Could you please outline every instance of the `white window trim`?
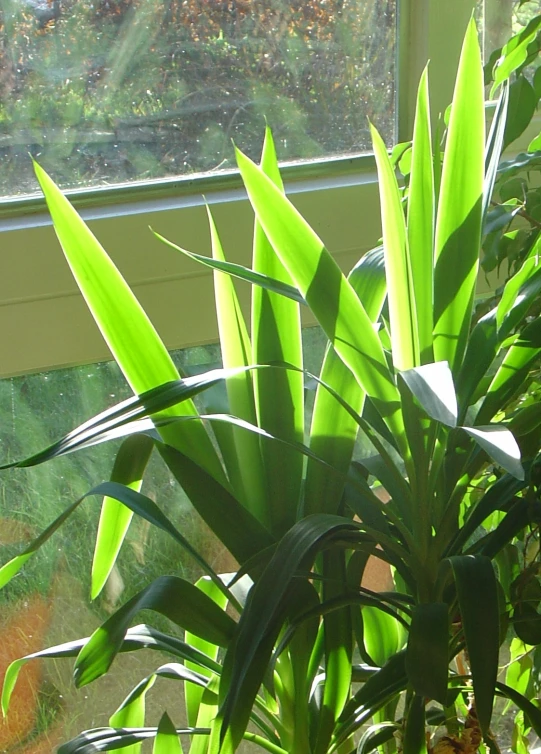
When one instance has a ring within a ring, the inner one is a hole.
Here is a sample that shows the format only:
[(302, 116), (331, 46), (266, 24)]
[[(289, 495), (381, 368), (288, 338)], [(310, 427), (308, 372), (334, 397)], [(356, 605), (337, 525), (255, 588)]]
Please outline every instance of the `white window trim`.
[[(74, 197), (83, 215), (132, 287), (169, 348), (177, 348), (216, 341), (217, 336), (212, 287), (212, 273), (166, 248), (151, 236), (148, 225), (176, 243), (195, 252), (208, 253), (209, 243), (202, 188), (214, 214), (229, 259), (249, 265), (253, 220), (247, 199), (235, 176), (200, 182), (189, 179), (133, 191), (111, 195), (99, 191)], [(0, 330), (2, 337), (1, 377), (93, 362), (111, 357), (89, 314), (68, 269), (46, 213), (31, 200), (0, 206), (0, 241), (2, 268), (0, 279)], [(358, 257), (375, 244), (380, 236), (378, 191), (373, 159), (369, 157), (328, 161), (296, 170), (286, 170), (286, 190), (301, 212), (314, 227), (344, 270), (349, 270)], [(398, 102), (398, 140), (410, 137), (417, 82), (426, 61), (430, 59), (433, 110), (436, 115), (450, 100), (462, 38), (475, 2), (470, 0), (401, 0), (399, 9)], [(245, 286), (239, 286), (241, 294), (249, 294)]]

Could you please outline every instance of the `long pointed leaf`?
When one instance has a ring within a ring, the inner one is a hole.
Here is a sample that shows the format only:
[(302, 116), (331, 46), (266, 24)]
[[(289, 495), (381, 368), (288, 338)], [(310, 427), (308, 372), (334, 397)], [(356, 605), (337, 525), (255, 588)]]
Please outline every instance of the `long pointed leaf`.
[(499, 632), (495, 629), (499, 624), (499, 612), (497, 586), (493, 565), (489, 558), (482, 556), (458, 556), (448, 558), (454, 574), (461, 617), (472, 675), (477, 714), (481, 730), (487, 734), (489, 730), (498, 670), (499, 642)]
[(396, 369), (405, 370), (420, 365), (420, 360), (417, 313), (406, 226), (397, 179), (384, 142), (375, 128), (371, 125), (371, 134), (378, 172), (382, 220), (383, 241), (385, 257), (385, 268), (388, 294), (387, 301), (389, 312), (393, 362)]
[[(130, 524), (133, 513), (121, 503), (113, 498), (104, 498), (101, 511), (92, 564), (91, 593), (91, 599), (95, 599), (101, 592), (112, 570)], [(125, 485), (139, 491), (141, 487), (143, 474), (154, 446), (153, 440), (145, 435), (133, 435), (123, 442), (117, 454), (111, 477), (111, 481)]]
[(464, 41), (455, 88), (444, 160), (436, 226), (435, 249), (436, 261), (434, 299), (434, 356), (436, 361), (448, 361), (454, 374), (458, 370), (463, 358), (469, 331), (478, 268), (481, 233), (484, 171), (484, 101), (482, 67), (476, 26), (472, 18)]
[[(260, 287), (255, 287), (252, 292), (252, 342), (255, 363), (285, 362), (301, 370), (303, 363), (299, 304)], [(302, 442), (304, 431), (304, 390), (302, 371), (264, 371), (254, 372), (258, 424), (272, 434), (292, 442)], [(265, 466), (265, 482), (268, 499), (267, 508), (272, 531), (281, 536), (296, 520), (303, 469), (303, 459), (297, 454), (291, 454), (285, 445), (263, 443), (261, 448)], [(292, 278), (274, 251), (260, 223), (256, 219), (254, 228), (253, 269), (291, 286)], [(267, 127), (260, 168), (281, 193), (283, 188), (270, 129)]]
[[(229, 477), (238, 498), (251, 513), (264, 525), (269, 524), (269, 509), (266, 503), (266, 493), (263, 475), (263, 466), (258, 439), (252, 435), (240, 431), (232, 427), (233, 448), (228, 448), (228, 454), (234, 454), (234, 463), (229, 470)], [(222, 358), (224, 368), (246, 367), (253, 362), (250, 340), (233, 281), (230, 277), (214, 272), (214, 284), (219, 333)], [(249, 370), (226, 379), (226, 384), (229, 401), (229, 409), (232, 414), (255, 424), (257, 420), (252, 375)], [(213, 258), (223, 261), (224, 255), (218, 233), (210, 209), (207, 209), (211, 234)]]
[[(135, 393), (140, 394), (162, 384), (178, 378), (178, 373), (159, 336), (118, 270), (89, 229), (43, 169), (35, 163), (35, 172), (45, 196), (56, 232), (76, 281), (108, 346)], [(205, 428), (195, 423), (193, 427), (172, 427), (164, 429), (164, 439), (193, 457), (219, 479), (225, 478), (220, 462)], [(188, 400), (184, 405), (177, 407), (171, 415), (196, 414), (195, 406)]]
[[(345, 474), (350, 464), (359, 428), (358, 422), (321, 383), (333, 388), (358, 415), (362, 413), (366, 395), (346, 365), (337, 355), (333, 347), (328, 345), (321, 372), (321, 381), (318, 385), (312, 416), (310, 435), (310, 447), (317, 456)], [(376, 322), (381, 312), (386, 292), (383, 250), (378, 248), (365, 254), (350, 273), (348, 278), (371, 320)], [(321, 464), (309, 460), (307, 465), (304, 498), (304, 515), (315, 513), (337, 513), (344, 482), (329, 475)]]
[(224, 646), (230, 641), (235, 629), (235, 622), (210, 599), (194, 586), (180, 577), (161, 576), (130, 600), (95, 631), (78, 656), (74, 672), (75, 683), (79, 687), (84, 686), (107, 672), (121, 646), (130, 622), (139, 611), (146, 609), (157, 611), (187, 629), (220, 646)]
[(421, 363), (432, 362), (433, 295), (434, 226), (435, 210), (433, 165), (428, 84), (428, 69), (425, 69), (420, 81), (412, 147), (412, 161), (409, 186), (407, 223), (408, 245), (415, 305), (417, 333)]

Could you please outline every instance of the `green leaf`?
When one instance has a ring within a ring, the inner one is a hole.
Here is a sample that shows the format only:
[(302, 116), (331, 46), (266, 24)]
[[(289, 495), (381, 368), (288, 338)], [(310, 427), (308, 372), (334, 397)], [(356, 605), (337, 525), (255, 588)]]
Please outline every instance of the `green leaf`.
[[(190, 683), (185, 683), (185, 697), (188, 723), (193, 726), (199, 725), (198, 716), (203, 696), (203, 688), (197, 686)], [(224, 595), (210, 579), (203, 577), (196, 582), (196, 586), (211, 599), (222, 609), (226, 609), (227, 601)], [(219, 646), (205, 640), (194, 634), (186, 632), (185, 639), (188, 644), (213, 659), (217, 660)], [(191, 743), (194, 750), (190, 749), (190, 754), (196, 754), (198, 747), (205, 749), (207, 742), (198, 738)], [(187, 663), (187, 669), (198, 670), (197, 664)], [(203, 671), (207, 678), (211, 677), (211, 671)], [(216, 709), (212, 717), (216, 714)]]
[(168, 446), (159, 445), (158, 450), (174, 477), (180, 482), (198, 513), (241, 565), (258, 553), (273, 545), (275, 541), (270, 533), (233, 495), (202, 468), (178, 451)]
[[(269, 525), (269, 507), (266, 503), (266, 494), (263, 464), (260, 451), (259, 439), (253, 435), (231, 427), (232, 445), (223, 456), (227, 460), (233, 454), (234, 462), (227, 468), (230, 481), (240, 502), (264, 525)], [(217, 316), (223, 365), (226, 369), (249, 366), (253, 361), (251, 343), (233, 281), (230, 277), (214, 273), (214, 284)], [(226, 379), (227, 394), (231, 413), (253, 424), (257, 422), (252, 371), (245, 371)], [(212, 244), (213, 258), (224, 261), (224, 254), (213, 218), (208, 208), (208, 214)]]
[(386, 722), (369, 726), (363, 733), (359, 741), (357, 750), (357, 754), (370, 754), (373, 750), (382, 746), (393, 739), (394, 735), (398, 729), (397, 723), (391, 722)]
[[(109, 722), (110, 727), (129, 728), (135, 728), (144, 727), (145, 721), (146, 699), (146, 693), (153, 686), (156, 677), (153, 675), (137, 685), (136, 689), (129, 696), (122, 704), (120, 708), (110, 717)], [(137, 743), (122, 749), (123, 754), (140, 754), (143, 743)]]
[(449, 658), (449, 625), (448, 606), (444, 603), (422, 603), (417, 605), (414, 610), (411, 623), (406, 654), (406, 670), (409, 681), (417, 695), (446, 704)]
[(426, 754), (427, 750), (425, 710), (425, 700), (423, 695), (415, 694), (411, 700), (405, 719), (405, 724), (403, 746), (403, 750), (404, 754)]
[[(371, 124), (371, 134), (378, 172), (382, 222), (383, 242), (385, 257), (385, 268), (387, 284), (387, 301), (389, 312), (393, 361), (395, 368), (402, 371), (420, 365), (418, 325), (415, 294), (405, 219), (395, 172), (389, 158), (386, 146), (376, 129)], [(424, 236), (424, 230), (416, 226), (419, 232)]]
[(377, 710), (382, 708), (387, 702), (407, 687), (407, 677), (405, 669), (405, 652), (403, 651), (390, 658), (387, 663), (367, 680), (348, 702), (340, 719), (335, 734), (335, 739), (338, 744), (347, 738), (369, 720)]
[(485, 225), (484, 232), (489, 233), (486, 222), (488, 211), (493, 194), (494, 186), (496, 179), (501, 155), (503, 148), (503, 143), (507, 117), (509, 100), (509, 89), (508, 82), (505, 82), (498, 100), (487, 143), (485, 157), (485, 177), (483, 195), (483, 207), (482, 214)]
[(182, 748), (177, 731), (168, 714), (164, 712), (160, 720), (154, 741), (153, 750), (153, 754), (182, 754)]
[(521, 75), (511, 85), (509, 91), (509, 101), (508, 116), (505, 130), (504, 143), (504, 149), (512, 143), (523, 133), (530, 123), (536, 110), (539, 99), (535, 92), (533, 87), (525, 76)]
[(434, 336), (434, 356), (436, 361), (448, 361), (454, 375), (458, 370), (463, 358), (469, 332), (478, 267), (481, 235), (484, 170), (484, 139), (485, 123), (482, 66), (476, 27), (472, 18), (466, 34), (459, 65), (452, 107), (444, 159), (437, 216), (435, 239)]
[(306, 305), (305, 300), (296, 288), (281, 281), (272, 278), (262, 273), (246, 267), (242, 265), (197, 254), (184, 249), (180, 247), (153, 231), (156, 238), (164, 243), (171, 248), (181, 253), (191, 259), (212, 269), (239, 279), (269, 291), (286, 297), (300, 304)]
[[(360, 424), (325, 386), (331, 387), (358, 415), (362, 413), (365, 401), (365, 394), (348, 368), (328, 344), (321, 372), (321, 381), (318, 385), (312, 415), (310, 434), (310, 447), (317, 457), (322, 459), (345, 475), (351, 461)], [(383, 249), (377, 248), (364, 255), (350, 272), (348, 278), (371, 320), (376, 322), (381, 312), (386, 293)], [(329, 474), (323, 465), (309, 459), (307, 465), (304, 495), (304, 515), (316, 513), (337, 513), (345, 481)]]
[(526, 61), (528, 54), (528, 46), (535, 38), (541, 23), (541, 16), (535, 16), (528, 24), (524, 30), (514, 37), (502, 48), (502, 54), (494, 73), (494, 87), (503, 82)]
[[(254, 361), (259, 364), (284, 362), (302, 371), (303, 362), (300, 315), (299, 305), (295, 302), (257, 286), (252, 292), (251, 326)], [(271, 434), (290, 442), (302, 442), (304, 434), (304, 389), (302, 372), (291, 370), (262, 370), (254, 373), (258, 425)], [(278, 536), (283, 534), (295, 523), (302, 480), (304, 460), (298, 453), (292, 453), (286, 445), (275, 443), (261, 443), (261, 449), (265, 470), (264, 483), (268, 500), (267, 507), (271, 531)], [(273, 249), (262, 225), (256, 218), (254, 231), (253, 254), (253, 269), (289, 285), (293, 283), (292, 277)], [(260, 168), (280, 193), (284, 191), (270, 129), (267, 126)]]
[(411, 267), (413, 293), (415, 304), (417, 334), (421, 363), (433, 362), (432, 348), (433, 336), (433, 256), (435, 208), (433, 162), (430, 117), (428, 79), (428, 69), (425, 68), (420, 81), (417, 102), (412, 149), (412, 162), (409, 186), (407, 225), (409, 259)]
[(452, 373), (447, 362), (437, 362), (439, 363), (428, 364), (401, 372), (401, 376), (428, 416), (452, 428), (456, 427), (458, 412), (457, 400)]
[(497, 510), (505, 510), (516, 494), (527, 486), (525, 480), (519, 480), (513, 476), (506, 474), (493, 484), (489, 488), (470, 512), (465, 522), (447, 548), (445, 555), (457, 554), (462, 547), (490, 515)]
[(506, 427), (499, 425), (486, 425), (488, 426), (463, 427), (464, 431), (472, 437), (476, 442), (489, 456), (493, 460), (518, 479), (523, 480), (525, 475), (521, 460), (520, 449), (512, 433)]
[[(116, 499), (107, 497), (103, 500), (93, 558), (91, 582), (91, 599), (94, 600), (101, 592), (112, 570), (130, 524), (133, 512)], [(133, 435), (124, 440), (117, 454), (110, 481), (119, 483), (138, 491), (140, 490), (144, 471), (146, 467), (154, 445), (152, 439), (145, 435)]]
[(219, 646), (226, 646), (232, 637), (235, 629), (235, 622), (209, 598), (193, 585), (181, 578), (170, 576), (162, 576), (132, 598), (95, 631), (78, 656), (74, 671), (75, 682), (78, 687), (84, 686), (107, 672), (120, 648), (130, 623), (138, 612), (144, 609), (153, 610), (160, 613), (184, 628)]
[(523, 711), (531, 726), (538, 737), (541, 737), (541, 710), (522, 694), (517, 691), (513, 688), (498, 681), (496, 685), (497, 691), (512, 701), (517, 707)]
[(516, 274), (511, 277), (507, 282), (497, 308), (496, 320), (498, 329), (502, 327), (504, 319), (512, 309), (523, 286), (537, 273), (541, 270), (541, 264), (539, 256), (541, 249), (541, 237), (539, 237), (533, 246), (532, 249)]
[[(324, 615), (325, 657), (325, 677), (321, 710), (316, 741), (314, 748), (315, 752), (327, 752), (336, 722), (350, 696), (352, 668), (352, 637), (351, 614), (349, 606), (345, 606), (341, 609)], [(339, 550), (329, 550), (322, 555), (323, 566), (322, 571), (323, 584), (322, 599), (326, 601), (346, 597), (347, 591), (345, 553)]]
[(489, 421), (496, 414), (524, 383), (528, 376), (531, 368), (541, 351), (541, 318), (537, 318), (525, 327), (516, 341), (509, 349), (491, 382), (477, 416), (476, 421), (483, 422)]
[(364, 642), (367, 653), (377, 665), (382, 666), (393, 656), (403, 648), (405, 637), (403, 628), (393, 616), (374, 607), (365, 607), (362, 612)]
[[(185, 660), (188, 659), (199, 667), (207, 668), (216, 673), (220, 671), (220, 667), (217, 663), (178, 639), (164, 634), (149, 626), (143, 624), (129, 629), (119, 651), (123, 653), (135, 651), (141, 649), (153, 649), (171, 654)], [(88, 637), (83, 639), (72, 641), (30, 654), (11, 663), (5, 674), (2, 695), (2, 710), (4, 715), (8, 714), (9, 702), (21, 668), (25, 663), (33, 659), (44, 658), (59, 658), (76, 657), (88, 641)]]
[(294, 602), (300, 598), (295, 590), (295, 582), (302, 583), (296, 576), (297, 571), (309, 566), (319, 550), (331, 544), (334, 538), (341, 540), (358, 532), (358, 526), (349, 520), (341, 517), (321, 514), (308, 517), (296, 523), (277, 545), (275, 552), (261, 576), (252, 589), (248, 602), (242, 614), (234, 644), (226, 654), (224, 662), (224, 674), (220, 688), (221, 705), (213, 736), (218, 736), (221, 745), (227, 738), (227, 745), (223, 751), (233, 751), (240, 740), (248, 721), (247, 712), (251, 707), (264, 675), (274, 642), (289, 610), (293, 610)]
[[(140, 394), (164, 383), (178, 379), (178, 372), (159, 336), (120, 273), (97, 240), (68, 201), (41, 167), (34, 162), (35, 172), (46, 199), (56, 232), (75, 279), (106, 342), (134, 392)], [(224, 474), (218, 457), (204, 426), (195, 424), (189, 427), (166, 427), (162, 429), (164, 440), (177, 447), (203, 465), (218, 479), (224, 479)], [(183, 405), (169, 411), (165, 415), (198, 414), (192, 401), (186, 401)]]
[(489, 730), (498, 670), (499, 644), (499, 613), (497, 584), (492, 561), (488, 557), (467, 555), (469, 556), (455, 556), (448, 559), (454, 574), (463, 629), (472, 675), (477, 714), (481, 729), (485, 734)]
[(35, 539), (30, 543), (24, 551), (10, 560), (0, 568), (0, 589), (4, 587), (21, 569), (32, 556), (56, 531), (74, 511), (80, 504), (84, 498), (80, 498), (70, 506), (59, 516)]

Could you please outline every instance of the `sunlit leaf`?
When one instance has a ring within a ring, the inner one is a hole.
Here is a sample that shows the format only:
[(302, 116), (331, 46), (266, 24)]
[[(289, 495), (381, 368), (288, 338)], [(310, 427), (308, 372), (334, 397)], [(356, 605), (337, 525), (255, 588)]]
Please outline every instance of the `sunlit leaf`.
[(419, 402), (426, 413), (432, 418), (450, 427), (456, 427), (458, 412), (457, 399), (451, 371), (447, 362), (437, 362), (439, 363), (428, 364), (402, 372), (401, 377)]
[(498, 425), (489, 425), (485, 426), (462, 427), (494, 461), (511, 474), (520, 480), (524, 479), (524, 471), (521, 461), (521, 456), (520, 449), (512, 433), (505, 427)]

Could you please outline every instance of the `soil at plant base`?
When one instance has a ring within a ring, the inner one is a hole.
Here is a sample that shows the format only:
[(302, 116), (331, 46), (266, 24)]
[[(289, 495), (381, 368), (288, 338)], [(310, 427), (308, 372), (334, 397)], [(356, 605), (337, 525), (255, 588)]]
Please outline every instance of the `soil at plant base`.
[[(51, 601), (39, 595), (35, 595), (23, 599), (8, 608), (5, 615), (0, 618), (0, 685), (2, 684), (7, 667), (14, 660), (45, 647), (47, 629), (51, 616)], [(24, 741), (36, 727), (38, 713), (37, 694), (43, 679), (43, 666), (39, 660), (27, 664), (21, 670), (18, 682), (12, 695), (8, 718), (0, 721), (0, 751), (9, 751)]]

